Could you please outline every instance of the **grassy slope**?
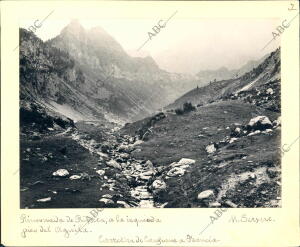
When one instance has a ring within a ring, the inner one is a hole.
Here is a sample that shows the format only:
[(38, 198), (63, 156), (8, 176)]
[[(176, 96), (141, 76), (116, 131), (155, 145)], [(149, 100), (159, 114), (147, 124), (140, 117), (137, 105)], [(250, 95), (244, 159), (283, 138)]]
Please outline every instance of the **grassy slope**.
[[(112, 192), (105, 188), (100, 191), (100, 188), (106, 181), (95, 172), (96, 170), (106, 168), (98, 162), (99, 157), (93, 155), (68, 136), (56, 136), (52, 133), (49, 135), (42, 135), (41, 140), (29, 140), (29, 138), (21, 135), (20, 151), (21, 155), (20, 183), (21, 187), (21, 208), (27, 207), (32, 208), (82, 208), (103, 207), (98, 201), (103, 194), (122, 194), (126, 199), (128, 195), (128, 189), (126, 183), (117, 183), (118, 189)], [(107, 138), (105, 131), (88, 124), (77, 123), (77, 127), (80, 133), (93, 135), (91, 136), (100, 143)], [(69, 170), (70, 175), (77, 175), (84, 172), (90, 176), (90, 179), (80, 180), (71, 180), (67, 178), (56, 178), (52, 177), (52, 173), (61, 168)], [(51, 197), (51, 201), (46, 203), (38, 203), (36, 200), (47, 197)], [(114, 169), (108, 169), (105, 175), (114, 178), (115, 174)], [(31, 185), (38, 181), (42, 181), (42, 184)], [(66, 152), (65, 154), (60, 150), (66, 147)], [(48, 161), (43, 161), (43, 157), (47, 157)], [(25, 187), (28, 190), (22, 191)], [(30, 147), (30, 151), (25, 151)], [(52, 153), (52, 158), (48, 155)], [(56, 195), (52, 191), (58, 192)], [(28, 161), (24, 160), (29, 157)]]
[[(169, 114), (167, 118), (163, 119), (156, 124), (153, 129), (153, 133), (149, 140), (141, 145), (141, 151), (134, 154), (136, 158), (150, 159), (157, 166), (166, 166), (183, 158), (190, 158), (196, 160), (196, 164), (190, 168), (189, 172), (180, 178), (173, 178), (168, 180), (168, 190), (156, 200), (169, 201), (167, 207), (199, 207), (203, 206), (196, 199), (198, 193), (207, 189), (213, 189), (216, 194), (223, 193), (232, 181), (231, 177), (237, 178), (236, 174), (241, 174), (245, 172), (250, 172), (261, 173), (262, 181), (269, 181), (265, 184), (247, 184), (241, 185), (242, 179), (235, 184), (236, 190), (226, 192), (227, 197), (237, 204), (242, 207), (255, 207), (272, 206), (271, 198), (274, 201), (279, 194), (279, 187), (277, 183), (278, 177), (270, 181), (265, 172), (265, 168), (274, 166), (278, 168), (279, 164), (279, 153), (280, 131), (276, 130), (269, 135), (262, 134), (256, 136), (239, 138), (239, 140), (222, 148), (214, 155), (207, 155), (205, 148), (210, 142), (218, 142), (226, 136), (230, 136), (230, 130), (224, 129), (234, 123), (247, 124), (251, 118), (260, 115), (266, 115), (273, 121), (279, 116), (276, 113), (259, 108), (255, 106), (237, 101), (226, 101), (212, 104), (198, 108), (196, 112), (181, 116)], [(133, 135), (135, 130), (139, 128), (143, 121), (140, 121), (124, 128), (122, 132)], [(268, 191), (263, 197), (259, 191)], [(240, 159), (244, 155), (248, 157), (245, 159)], [(254, 188), (254, 193), (249, 192)], [(203, 134), (203, 138), (198, 136)], [(222, 162), (227, 159), (226, 163)]]

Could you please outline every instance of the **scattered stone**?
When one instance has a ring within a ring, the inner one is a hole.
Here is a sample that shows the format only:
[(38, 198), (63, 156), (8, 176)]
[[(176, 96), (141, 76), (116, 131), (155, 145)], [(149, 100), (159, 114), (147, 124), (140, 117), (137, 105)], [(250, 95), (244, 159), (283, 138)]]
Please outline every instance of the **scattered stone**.
[(153, 190), (158, 191), (165, 190), (166, 188), (166, 183), (164, 181), (160, 180), (156, 180), (152, 183), (151, 187)]
[(37, 202), (47, 202), (51, 201), (51, 197), (47, 197), (47, 198), (38, 199)]
[(102, 198), (112, 199), (113, 197), (113, 195), (107, 194), (103, 195), (102, 194)]
[(106, 163), (106, 164), (111, 167), (113, 167), (117, 169), (121, 170), (122, 168), (119, 163), (114, 160), (111, 160)]
[(248, 176), (252, 179), (256, 179), (256, 175), (253, 173), (252, 173)]
[(268, 117), (264, 116), (258, 116), (256, 117), (251, 119), (248, 124), (247, 126), (249, 129), (258, 130), (264, 130), (272, 127), (272, 124)]
[(110, 149), (110, 146), (107, 144), (102, 144), (101, 147), (101, 151), (104, 153), (108, 153)]
[(128, 159), (129, 158), (129, 154), (127, 153), (121, 153), (120, 156), (122, 159)]
[(208, 145), (206, 148), (207, 153), (211, 154), (212, 153), (213, 153), (217, 150), (214, 144), (210, 144), (212, 145)]
[(266, 91), (266, 93), (272, 95), (274, 92), (272, 88), (268, 88)]
[(132, 151), (133, 151), (134, 147), (133, 149), (133, 145), (127, 145), (123, 144), (119, 146), (119, 151), (122, 152), (128, 153)]
[(261, 133), (261, 131), (260, 130), (256, 130), (256, 131), (250, 133), (246, 136), (251, 136), (256, 135)]
[(230, 207), (235, 208), (239, 207), (234, 203), (229, 200), (225, 201), (224, 203)]
[(197, 200), (201, 200), (210, 198), (214, 197), (214, 192), (211, 190), (205, 190), (207, 191), (202, 191), (202, 192), (198, 194), (197, 198), (199, 199)]
[(167, 202), (163, 203), (163, 204), (159, 206), (159, 208), (163, 208), (167, 206), (168, 202)]
[(41, 138), (39, 134), (37, 133), (33, 133), (32, 138), (32, 140), (40, 140)]
[(132, 151), (132, 155), (133, 154), (143, 151), (140, 149), (134, 149), (136, 150)]
[(171, 169), (170, 169), (167, 174), (167, 176), (171, 177), (180, 176), (184, 175), (185, 171), (186, 170), (179, 167), (175, 167)]
[(121, 205), (125, 208), (130, 208), (130, 207), (126, 202), (122, 201), (117, 201), (117, 204)]
[(140, 176), (139, 174), (139, 179), (142, 180), (146, 180), (146, 181), (150, 180), (152, 176), (146, 176), (142, 174)]
[(232, 143), (236, 141), (237, 140), (239, 139), (237, 138), (231, 138), (229, 141), (229, 143)]
[(37, 181), (33, 183), (32, 182), (31, 186), (42, 185), (46, 183), (42, 181)]
[(217, 207), (221, 207), (221, 203), (217, 202), (210, 202), (209, 205), (209, 207), (216, 208)]
[(281, 126), (281, 116), (279, 116), (278, 119), (273, 121), (273, 128), (277, 128), (277, 127)]
[(108, 205), (111, 204), (109, 205), (114, 204), (114, 201), (110, 199), (104, 198), (102, 198), (98, 201), (101, 202), (102, 202), (107, 205), (108, 203)]
[(69, 175), (69, 172), (65, 169), (60, 169), (58, 170), (51, 175), (55, 176), (64, 177)]
[(274, 178), (278, 176), (279, 174), (279, 173), (278, 169), (274, 168), (267, 168), (266, 172), (270, 178)]
[(81, 178), (81, 176), (77, 175), (73, 175), (68, 178), (71, 180), (76, 180)]
[(96, 173), (97, 173), (101, 176), (105, 174), (105, 171), (103, 170), (97, 170)]

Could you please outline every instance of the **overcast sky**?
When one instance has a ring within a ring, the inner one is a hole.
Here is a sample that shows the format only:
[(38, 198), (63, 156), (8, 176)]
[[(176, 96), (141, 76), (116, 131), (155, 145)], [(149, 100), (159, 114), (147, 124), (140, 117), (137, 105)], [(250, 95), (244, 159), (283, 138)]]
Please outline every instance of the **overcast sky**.
[[(142, 56), (151, 55), (161, 68), (171, 72), (186, 73), (196, 73), (201, 70), (212, 69), (217, 69), (224, 66), (230, 69), (239, 68), (248, 61), (254, 59), (258, 59), (277, 48), (280, 44), (280, 39), (274, 40), (264, 49), (262, 48), (273, 38), (272, 33), (279, 24), (279, 19), (176, 19), (176, 14), (160, 32), (150, 40), (138, 51), (138, 49), (149, 37), (148, 32), (153, 32), (152, 27), (157, 24), (159, 20), (145, 19), (141, 20), (131, 19), (119, 19), (79, 20), (83, 27), (88, 29), (96, 26), (100, 26), (116, 39), (129, 54), (135, 56)], [(70, 22), (70, 19), (62, 19), (58, 20), (46, 20), (41, 28), (37, 29), (36, 34), (44, 41), (59, 34), (62, 29)], [(35, 20), (28, 20), (21, 23), (22, 28), (28, 28)]]

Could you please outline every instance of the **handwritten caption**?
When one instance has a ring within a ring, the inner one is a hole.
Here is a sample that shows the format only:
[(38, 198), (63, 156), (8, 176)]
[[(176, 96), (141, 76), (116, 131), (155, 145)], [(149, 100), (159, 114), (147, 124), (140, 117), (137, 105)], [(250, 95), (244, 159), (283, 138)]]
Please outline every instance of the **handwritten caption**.
[[(51, 233), (62, 234), (65, 238), (69, 238), (71, 234), (82, 233), (90, 233), (96, 231), (97, 226), (113, 224), (124, 224), (137, 227), (147, 224), (158, 224), (162, 222), (160, 218), (152, 216), (134, 217), (126, 215), (118, 215), (120, 214), (106, 216), (102, 215), (92, 219), (92, 220), (86, 216), (80, 215), (71, 216), (67, 215), (62, 217), (61, 216), (39, 217), (32, 216), (25, 214), (20, 215), (21, 231), (21, 237), (26, 238), (33, 234), (44, 233), (44, 234)], [(91, 223), (94, 227), (88, 228)]]

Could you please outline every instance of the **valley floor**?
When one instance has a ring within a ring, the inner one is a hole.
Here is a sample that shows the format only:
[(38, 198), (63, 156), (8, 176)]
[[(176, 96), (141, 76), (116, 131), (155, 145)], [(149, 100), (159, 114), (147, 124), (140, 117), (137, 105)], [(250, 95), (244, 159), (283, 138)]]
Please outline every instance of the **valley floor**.
[[(35, 138), (30, 135), (21, 134), (20, 152), (21, 156), (20, 176), (21, 196), (21, 208), (81, 208), (104, 207), (173, 207), (180, 208), (199, 207), (280, 207), (281, 199), (280, 127), (273, 127), (267, 131), (262, 131), (233, 135), (235, 128), (243, 129), (253, 117), (264, 115), (268, 117), (272, 122), (279, 117), (278, 113), (265, 110), (254, 105), (244, 103), (237, 101), (222, 101), (197, 108), (197, 110), (183, 115), (177, 115), (171, 112), (165, 113), (165, 117), (158, 119), (150, 125), (144, 120), (128, 125), (121, 129), (95, 122), (78, 122), (75, 127), (64, 130), (52, 130)], [(142, 141), (137, 138), (137, 130), (146, 129), (147, 137)]]

